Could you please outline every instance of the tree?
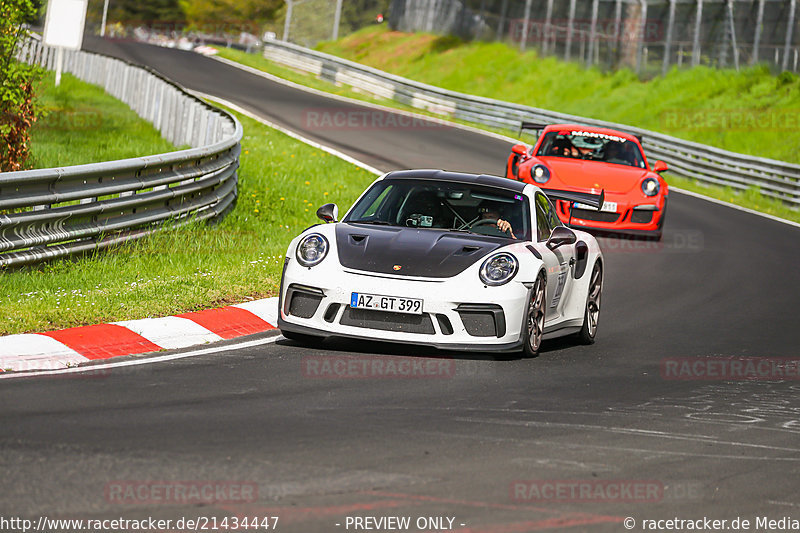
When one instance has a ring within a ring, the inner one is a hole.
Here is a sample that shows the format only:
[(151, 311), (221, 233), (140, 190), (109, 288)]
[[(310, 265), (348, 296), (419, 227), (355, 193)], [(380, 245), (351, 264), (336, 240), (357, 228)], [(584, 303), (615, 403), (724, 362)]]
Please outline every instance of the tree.
[(31, 0), (0, 0), (0, 171), (15, 171), (25, 169), (29, 155), (30, 128), (36, 119), (36, 105), (34, 99), (34, 85), (41, 75), (41, 70), (37, 67), (17, 61), (16, 54), (20, 46), (28, 36), (27, 25), (38, 20), (38, 4)]
[(184, 11), (188, 22), (201, 32), (210, 33), (233, 33), (243, 31), (259, 35), (261, 26), (267, 22), (274, 19), (276, 11), (284, 5), (284, 0), (180, 0), (180, 4)]
[[(111, 24), (118, 23), (126, 27), (144, 25), (152, 25), (156, 23), (163, 25), (168, 24), (178, 28), (184, 25), (186, 19), (178, 0), (110, 0), (107, 23)], [(101, 25), (104, 4), (104, 0), (89, 0), (87, 11), (87, 25), (97, 26)]]

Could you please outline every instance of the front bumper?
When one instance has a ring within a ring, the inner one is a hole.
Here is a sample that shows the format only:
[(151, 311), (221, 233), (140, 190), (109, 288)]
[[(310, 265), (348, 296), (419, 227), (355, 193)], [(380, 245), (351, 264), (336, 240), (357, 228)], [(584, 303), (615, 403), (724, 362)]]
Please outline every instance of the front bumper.
[[(514, 280), (500, 287), (485, 287), (471, 268), (451, 279), (411, 278), (378, 275), (366, 272), (343, 270), (333, 261), (308, 269), (291, 259), (285, 264), (281, 292), (278, 327), (283, 331), (326, 337), (339, 337), (430, 346), (442, 349), (493, 352), (515, 351), (521, 349), (524, 314), (530, 288), (523, 282)], [(353, 292), (423, 299), (423, 313), (419, 315), (373, 310), (354, 309), (349, 306)]]

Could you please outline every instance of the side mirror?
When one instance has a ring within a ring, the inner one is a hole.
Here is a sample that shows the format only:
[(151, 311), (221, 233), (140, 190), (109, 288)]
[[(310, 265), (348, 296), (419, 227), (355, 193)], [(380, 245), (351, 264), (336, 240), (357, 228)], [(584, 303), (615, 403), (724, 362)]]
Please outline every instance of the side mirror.
[(554, 250), (559, 247), (568, 244), (574, 244), (577, 240), (576, 234), (570, 229), (564, 226), (558, 226), (553, 231), (546, 244), (546, 245), (550, 250)]
[(653, 172), (659, 173), (668, 170), (668, 166), (664, 161), (658, 160), (654, 164), (653, 168)]
[(519, 143), (521, 144), (516, 144), (511, 148), (511, 152), (518, 155), (527, 155), (527, 149), (526, 145)]
[(337, 222), (338, 216), (338, 206), (333, 203), (325, 204), (318, 209), (316, 213), (318, 218), (322, 220), (326, 223), (333, 222)]

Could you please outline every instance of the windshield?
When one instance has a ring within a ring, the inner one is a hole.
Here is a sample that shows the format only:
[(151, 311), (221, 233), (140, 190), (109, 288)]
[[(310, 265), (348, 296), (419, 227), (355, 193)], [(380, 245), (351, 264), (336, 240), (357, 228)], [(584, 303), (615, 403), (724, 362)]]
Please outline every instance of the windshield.
[(595, 160), (640, 168), (645, 168), (645, 162), (640, 150), (636, 143), (619, 136), (583, 131), (553, 131), (546, 133), (537, 152), (536, 156), (547, 156)]
[[(531, 236), (528, 198), (523, 195), (501, 189), (470, 184), (411, 179), (393, 179), (379, 181), (358, 201), (344, 221), (350, 223), (440, 229), (516, 239), (530, 240)], [(510, 226), (502, 223), (498, 225), (499, 220), (508, 222)], [(505, 231), (498, 226), (506, 227)]]

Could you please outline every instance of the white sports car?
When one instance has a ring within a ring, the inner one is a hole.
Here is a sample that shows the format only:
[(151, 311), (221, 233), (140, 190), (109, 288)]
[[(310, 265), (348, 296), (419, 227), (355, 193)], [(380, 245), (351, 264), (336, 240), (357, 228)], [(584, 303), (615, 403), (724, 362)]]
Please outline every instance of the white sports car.
[(441, 349), (507, 352), (523, 350), (529, 357), (537, 354), (543, 339), (574, 334), (580, 343), (594, 343), (599, 316), (603, 278), (603, 257), (594, 236), (562, 225), (549, 198), (578, 202), (598, 208), (603, 205), (603, 195), (548, 190), (506, 178), (429, 170), (411, 170), (386, 173), (367, 189), (340, 222), (336, 204), (326, 204), (316, 212), (325, 223), (306, 229), (288, 245), (281, 283), (278, 325), (284, 337), (307, 344), (331, 336), (436, 346)]

